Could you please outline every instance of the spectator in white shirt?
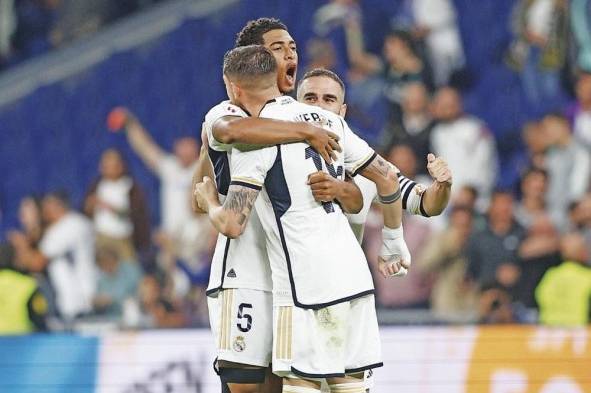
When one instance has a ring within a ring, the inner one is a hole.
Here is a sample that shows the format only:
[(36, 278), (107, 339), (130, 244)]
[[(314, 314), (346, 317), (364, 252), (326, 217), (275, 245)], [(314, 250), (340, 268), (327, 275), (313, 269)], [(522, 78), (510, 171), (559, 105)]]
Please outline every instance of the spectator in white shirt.
[(574, 135), (577, 140), (585, 145), (588, 150), (591, 151), (591, 73), (581, 73), (577, 81), (575, 88), (577, 102), (567, 111), (569, 116), (571, 117)]
[(135, 181), (127, 172), (126, 165), (120, 152), (114, 149), (107, 149), (102, 155), (100, 162), (100, 176), (91, 186), (85, 201), (85, 212), (93, 218), (97, 235), (97, 246), (113, 248), (126, 260), (132, 260), (136, 258), (137, 252), (141, 253), (148, 249), (150, 242), (150, 235), (149, 214), (143, 193)]
[(560, 114), (549, 114), (542, 119), (543, 135), (550, 146), (545, 155), (545, 168), (548, 172), (549, 176), (547, 199), (548, 207), (551, 217), (558, 228), (564, 230), (567, 224), (567, 212), (569, 204), (582, 198), (589, 189), (591, 177), (591, 158), (589, 152), (573, 138), (568, 120)]
[(44, 197), (42, 204), (43, 217), (48, 225), (39, 245), (41, 253), (47, 261), (47, 271), (52, 286), (55, 292), (57, 308), (62, 318), (66, 321), (72, 322), (76, 317), (92, 311), (92, 300), (95, 295), (97, 275), (94, 259), (94, 234), (92, 224), (88, 219), (81, 214), (70, 210), (67, 198), (59, 193), (51, 193)]
[(450, 76), (463, 67), (465, 62), (462, 42), (457, 22), (456, 12), (453, 3), (449, 0), (405, 0), (402, 4), (401, 11), (394, 21), (397, 28), (407, 28), (412, 34), (415, 39), (424, 42), (433, 71), (435, 84), (441, 86), (450, 82)]
[(454, 175), (454, 186), (452, 190), (452, 199), (455, 195), (454, 190), (459, 190), (465, 185), (473, 186), (478, 192), (479, 198), (478, 205), (485, 204), (488, 199), (495, 184), (498, 169), (496, 145), (493, 137), (482, 121), (463, 112), (461, 97), (455, 89), (446, 87), (439, 90), (434, 99), (433, 112), (434, 116), (438, 122), (431, 134), (431, 145), (437, 156), (444, 157), (447, 161), (450, 169)]

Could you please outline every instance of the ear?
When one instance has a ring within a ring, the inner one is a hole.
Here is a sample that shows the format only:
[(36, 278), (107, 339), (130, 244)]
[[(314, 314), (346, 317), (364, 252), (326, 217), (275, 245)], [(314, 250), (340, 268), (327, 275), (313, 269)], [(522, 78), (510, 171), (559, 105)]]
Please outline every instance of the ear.
[(346, 114), (347, 109), (347, 105), (346, 104), (342, 104), (340, 109), (339, 111), (339, 115), (344, 118)]

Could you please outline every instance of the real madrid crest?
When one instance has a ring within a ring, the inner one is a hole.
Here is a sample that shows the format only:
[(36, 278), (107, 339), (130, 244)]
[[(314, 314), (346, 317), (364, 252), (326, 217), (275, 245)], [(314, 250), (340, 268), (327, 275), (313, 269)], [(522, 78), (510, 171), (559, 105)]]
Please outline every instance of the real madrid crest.
[(245, 350), (246, 345), (245, 340), (243, 336), (237, 336), (234, 341), (233, 345), (233, 349), (237, 352), (241, 352)]

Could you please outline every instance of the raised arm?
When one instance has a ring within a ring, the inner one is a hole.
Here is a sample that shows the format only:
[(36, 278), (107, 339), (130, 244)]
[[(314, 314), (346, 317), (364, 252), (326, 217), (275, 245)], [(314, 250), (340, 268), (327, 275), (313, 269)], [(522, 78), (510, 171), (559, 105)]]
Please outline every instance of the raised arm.
[(147, 131), (136, 117), (130, 112), (126, 110), (126, 116), (125, 127), (127, 138), (132, 148), (140, 157), (145, 164), (154, 172), (158, 172), (158, 166), (165, 154), (165, 153), (154, 141)]
[(335, 158), (333, 151), (341, 151), (338, 141), (338, 136), (331, 132), (307, 122), (292, 122), (270, 119), (250, 117), (245, 118), (232, 116), (225, 116), (216, 121), (213, 125), (213, 135), (217, 141), (226, 144), (233, 145), (240, 150), (249, 150), (256, 146), (268, 146), (287, 143), (300, 142), (306, 142), (316, 150), (329, 163)]
[(199, 207), (208, 213), (210, 221), (218, 231), (229, 238), (237, 238), (243, 233), (248, 219), (260, 190), (253, 188), (235, 184), (230, 185), (226, 198), (222, 206), (219, 201), (217, 190), (212, 180), (208, 177), (204, 177), (202, 182), (197, 184), (195, 188), (195, 194)]
[(378, 155), (374, 153), (374, 157), (357, 172), (375, 183), (378, 193), (378, 199), (382, 206), (384, 225), (382, 232), (382, 245), (378, 260), (378, 269), (384, 277), (402, 275), (406, 275), (408, 269), (411, 263), (411, 256), (403, 237), (402, 218), (402, 210), (401, 191), (395, 167)]
[(422, 200), (422, 206), (423, 214), (430, 216), (436, 216), (442, 213), (445, 208), (447, 207), (450, 197), (452, 182), (452, 173), (444, 159), (440, 157), (436, 158), (433, 154), (429, 154), (427, 158), (428, 163), (427, 168), (434, 181), (428, 189), (424, 193)]

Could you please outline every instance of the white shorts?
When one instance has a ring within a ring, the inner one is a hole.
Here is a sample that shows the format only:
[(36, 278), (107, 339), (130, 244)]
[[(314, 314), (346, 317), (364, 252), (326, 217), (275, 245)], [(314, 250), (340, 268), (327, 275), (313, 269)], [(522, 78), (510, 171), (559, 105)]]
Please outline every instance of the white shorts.
[(218, 360), (222, 360), (254, 366), (268, 367), (271, 360), (272, 338), (272, 293), (264, 291), (247, 289), (224, 289), (219, 292), (216, 298), (208, 297), (208, 305), (211, 329), (216, 343)]
[(273, 372), (281, 376), (311, 378), (327, 378), (357, 373), (382, 366), (379, 332), (373, 294), (361, 298), (316, 310), (304, 309), (291, 306), (274, 306), (273, 311), (273, 328), (275, 333), (273, 337)]

